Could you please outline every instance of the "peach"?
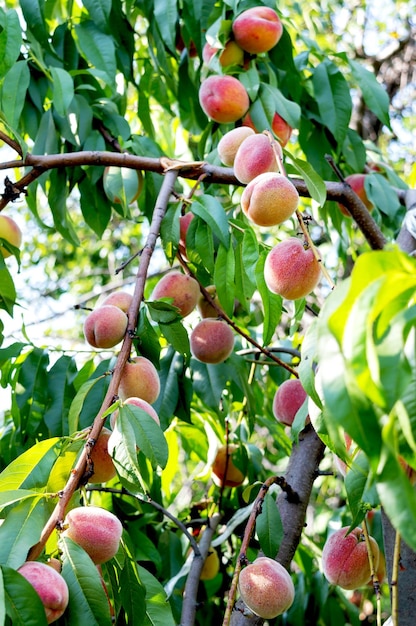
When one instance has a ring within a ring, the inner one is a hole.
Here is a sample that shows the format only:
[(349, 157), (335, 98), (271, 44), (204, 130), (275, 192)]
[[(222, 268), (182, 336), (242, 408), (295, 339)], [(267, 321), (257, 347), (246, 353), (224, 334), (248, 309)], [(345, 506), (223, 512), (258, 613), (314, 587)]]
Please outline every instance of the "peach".
[(252, 180), (245, 188), (241, 197), (241, 207), (246, 216), (256, 225), (268, 227), (280, 224), (289, 218), (297, 208), (299, 200), (299, 195), (295, 187), (287, 177), (275, 172), (265, 172)]
[[(141, 398), (135, 397), (131, 397), (126, 399), (123, 403), (124, 405), (126, 404), (133, 405), (138, 407), (150, 415), (159, 426), (160, 424), (159, 416), (153, 407), (146, 401)], [(110, 423), (112, 428), (114, 428), (118, 415), (118, 409), (110, 416)]]
[(249, 609), (255, 614), (265, 619), (271, 619), (283, 613), (293, 604), (295, 593), (294, 585), (289, 573), (280, 563), (268, 557), (258, 557), (254, 562), (246, 566), (240, 573), (238, 586), (241, 597)]
[(232, 29), (235, 40), (242, 49), (252, 54), (257, 54), (267, 52), (277, 44), (282, 35), (283, 29), (280, 19), (276, 12), (272, 8), (261, 6), (257, 6), (242, 12), (234, 21), (232, 25)]
[(232, 167), (234, 163), (235, 157), (240, 146), (246, 138), (254, 134), (254, 130), (246, 126), (242, 126), (233, 129), (226, 133), (220, 140), (217, 147), (219, 157), (224, 165)]
[(202, 318), (218, 318), (218, 312), (215, 308), (212, 303), (213, 302), (220, 306), (220, 304), (217, 293), (215, 285), (209, 285), (206, 289), (210, 296), (210, 300), (207, 299), (204, 294), (201, 293), (198, 300), (197, 307), (199, 311)]
[(86, 341), (93, 347), (105, 349), (114, 347), (123, 339), (126, 332), (128, 321), (127, 315), (119, 307), (112, 305), (103, 305), (92, 311), (86, 318), (84, 322), (84, 333)]
[(194, 214), (190, 211), (179, 217), (180, 235), (180, 243), (185, 249), (186, 245), (186, 238), (187, 232), (191, 222), (194, 217)]
[[(361, 528), (357, 527), (348, 534), (349, 527), (343, 527), (329, 536), (325, 543), (322, 554), (322, 566), (324, 575), (331, 584), (337, 585), (347, 590), (353, 590), (367, 584), (371, 577), (370, 567), (366, 543)], [(379, 549), (376, 541), (370, 535), (370, 541), (376, 570), (377, 570), (379, 561)]]
[(123, 291), (114, 291), (105, 297), (102, 301), (99, 306), (107, 305), (111, 305), (115, 306), (119, 308), (127, 314), (132, 301), (133, 297), (130, 293)]
[[(288, 123), (276, 112), (273, 117), (271, 127), (272, 131), (279, 141), (281, 146), (284, 147), (286, 146), (289, 140), (292, 133), (292, 129)], [(255, 132), (260, 132), (269, 129), (267, 128), (256, 128), (249, 113), (242, 120), (243, 127), (247, 127), (251, 128)]]
[(104, 190), (110, 201), (116, 204), (132, 204), (140, 195), (143, 188), (143, 175), (141, 171), (132, 169), (115, 166), (107, 166), (104, 171), (103, 180)]
[[(307, 397), (307, 395), (300, 380), (298, 379), (288, 379), (281, 384), (276, 391), (273, 400), (273, 413), (276, 419), (286, 425), (291, 426), (298, 411), (303, 404)], [(310, 420), (309, 415), (306, 420), (307, 424)]]
[[(369, 211), (370, 211), (375, 207), (369, 199), (368, 199), (364, 184), (366, 176), (365, 174), (356, 173), (348, 176), (345, 178), (345, 182), (349, 184), (353, 190), (362, 201)], [(346, 207), (340, 203), (338, 203), (341, 212), (347, 217), (351, 217), (350, 213)]]
[(106, 562), (113, 558), (118, 551), (123, 528), (119, 519), (112, 513), (100, 507), (94, 506), (81, 506), (73, 509), (68, 512), (64, 521), (65, 530), (62, 535), (70, 538), (87, 552), (94, 563), (99, 564)]
[(177, 270), (175, 270), (166, 274), (159, 280), (154, 289), (151, 298), (153, 300), (157, 300), (163, 298), (168, 298), (172, 300), (170, 303), (178, 309), (181, 316), (185, 317), (191, 313), (195, 308), (200, 294), (199, 285), (197, 281), (192, 277)]
[(293, 300), (304, 297), (312, 291), (318, 283), (321, 272), (321, 267), (319, 262), (315, 257), (311, 248), (305, 248), (301, 240), (294, 237), (290, 237), (274, 246), (267, 256), (264, 267), (264, 273), (265, 281), (270, 291), (283, 297), (289, 300)]
[(197, 324), (191, 333), (190, 338), (190, 345), (193, 356), (203, 363), (216, 364), (223, 362), (229, 357), (233, 350), (234, 344), (234, 335), (230, 326), (224, 321), (220, 319), (209, 318), (205, 318)]
[(229, 444), (228, 447), (224, 445), (219, 448), (214, 459), (212, 466), (213, 479), (216, 484), (221, 487), (235, 487), (240, 485), (243, 483), (245, 476), (241, 470), (237, 468), (233, 461), (233, 457), (236, 453), (238, 449), (238, 445), (234, 444)]
[(218, 554), (216, 550), (212, 548), (210, 548), (204, 563), (200, 576), (200, 580), (210, 580), (214, 578), (218, 574), (220, 565), (220, 560)]
[(199, 92), (199, 99), (201, 107), (207, 116), (218, 123), (232, 123), (243, 117), (249, 107), (250, 101), (246, 89), (239, 80), (232, 76), (226, 75), (212, 75), (202, 82)]
[(67, 607), (69, 599), (69, 594), (67, 584), (63, 577), (52, 567), (44, 563), (33, 561), (27, 561), (17, 570), (33, 587), (39, 596), (45, 608), (46, 618), (48, 625), (59, 619), (63, 614)]
[(244, 63), (244, 52), (235, 41), (228, 41), (223, 49), (212, 46), (207, 42), (204, 46), (202, 52), (202, 57), (205, 64), (208, 65), (215, 54), (219, 53), (219, 62), (222, 67), (226, 67), (230, 65), (238, 65), (242, 66)]
[(160, 392), (160, 381), (158, 373), (155, 367), (151, 361), (144, 356), (138, 356), (125, 364), (122, 373), (119, 388), (119, 396), (123, 401), (130, 397), (139, 397), (151, 404), (157, 400)]
[(95, 444), (91, 451), (90, 458), (93, 464), (93, 474), (89, 479), (89, 483), (103, 483), (108, 481), (116, 475), (116, 470), (112, 459), (108, 451), (108, 441), (111, 435), (111, 431), (104, 426)]
[(277, 172), (279, 168), (274, 150), (268, 137), (264, 134), (253, 134), (242, 141), (235, 156), (234, 163), (234, 173), (237, 179), (243, 183), (248, 183), (261, 174), (268, 172)]
[[(0, 239), (3, 239), (15, 247), (20, 248), (22, 241), (22, 233), (19, 227), (15, 221), (11, 218), (5, 215), (0, 215)], [(0, 241), (0, 253), (4, 258), (8, 258), (11, 254), (3, 245)]]

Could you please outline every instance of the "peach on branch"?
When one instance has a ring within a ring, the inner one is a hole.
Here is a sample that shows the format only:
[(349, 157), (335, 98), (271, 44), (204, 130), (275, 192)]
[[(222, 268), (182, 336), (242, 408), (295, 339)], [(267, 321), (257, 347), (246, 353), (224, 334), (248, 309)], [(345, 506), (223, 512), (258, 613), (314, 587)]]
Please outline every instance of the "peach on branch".
[(261, 174), (268, 172), (277, 172), (279, 168), (275, 153), (272, 145), (268, 137), (264, 134), (253, 134), (242, 141), (235, 156), (234, 163), (234, 173), (237, 179), (243, 183), (248, 183)]
[[(289, 140), (292, 133), (292, 129), (290, 125), (276, 112), (273, 117), (271, 127), (272, 131), (279, 141), (280, 145), (285, 148)], [(268, 128), (256, 128), (249, 113), (248, 112), (242, 121), (243, 127), (247, 127), (251, 128), (255, 132), (260, 132)]]
[(243, 483), (245, 476), (243, 472), (237, 467), (233, 461), (233, 456), (235, 456), (239, 446), (235, 444), (229, 444), (228, 446), (224, 445), (219, 447), (213, 462), (212, 467), (213, 480), (219, 487), (235, 487), (240, 485)]
[(233, 351), (234, 343), (234, 335), (230, 326), (224, 321), (220, 319), (209, 318), (205, 318), (197, 324), (191, 333), (190, 338), (190, 345), (193, 356), (201, 362), (212, 364), (217, 364), (222, 362), (228, 358)]
[(199, 92), (199, 99), (202, 109), (209, 118), (219, 123), (232, 123), (243, 117), (247, 111), (250, 103), (246, 89), (238, 79), (232, 76), (226, 75), (212, 75), (202, 82)]
[(126, 332), (128, 321), (127, 314), (117, 306), (108, 304), (99, 307), (89, 313), (84, 322), (84, 333), (86, 341), (93, 347), (105, 349), (114, 347), (122, 340)]
[(267, 52), (276, 45), (282, 36), (283, 28), (280, 18), (274, 10), (268, 7), (258, 6), (242, 12), (233, 22), (232, 27), (235, 40), (242, 49), (252, 54), (257, 54)]
[(289, 573), (280, 563), (268, 557), (258, 557), (254, 562), (246, 566), (240, 573), (238, 585), (241, 597), (249, 609), (255, 614), (265, 619), (271, 619), (283, 613), (293, 604), (295, 593), (294, 585)]
[(227, 42), (222, 50), (211, 45), (207, 42), (204, 46), (202, 52), (202, 57), (205, 64), (209, 65), (210, 61), (215, 54), (219, 53), (219, 62), (222, 67), (226, 67), (232, 65), (244, 65), (244, 52), (240, 46), (233, 40)]
[[(374, 207), (374, 206), (368, 198), (364, 185), (367, 174), (357, 173), (348, 176), (345, 178), (345, 182), (348, 183), (370, 212)], [(341, 212), (347, 217), (351, 217), (351, 214), (348, 210), (342, 203), (338, 203)]]
[(202, 580), (211, 580), (218, 574), (220, 565), (220, 560), (217, 552), (214, 548), (210, 548), (201, 571), (200, 578)]
[[(138, 407), (150, 415), (159, 426), (160, 424), (160, 420), (158, 415), (154, 408), (146, 401), (141, 398), (135, 397), (131, 397), (126, 399), (123, 403), (123, 405), (133, 405)], [(118, 409), (110, 416), (110, 424), (112, 428), (114, 428), (118, 415)]]
[[(300, 380), (298, 379), (288, 379), (281, 384), (276, 391), (273, 400), (273, 413), (276, 419), (286, 425), (291, 426), (298, 411), (305, 401), (307, 397), (307, 395)], [(310, 421), (308, 415), (306, 422)]]
[(209, 295), (209, 299), (206, 298), (204, 294), (200, 293), (197, 305), (199, 311), (202, 318), (218, 318), (218, 313), (217, 309), (213, 306), (212, 302), (220, 306), (220, 304), (215, 285), (209, 285), (206, 289)]
[(254, 130), (246, 126), (242, 126), (233, 129), (226, 133), (220, 140), (217, 147), (219, 157), (224, 165), (232, 167), (238, 150), (245, 139), (254, 134)]
[(280, 224), (290, 217), (297, 208), (299, 200), (299, 195), (295, 187), (291, 181), (284, 176), (276, 172), (266, 172), (253, 179), (245, 188), (241, 197), (241, 206), (244, 213), (252, 222), (259, 226), (263, 226), (268, 227)]
[(119, 389), (119, 396), (123, 401), (130, 397), (139, 397), (151, 404), (157, 400), (160, 392), (160, 381), (158, 373), (155, 367), (151, 361), (145, 357), (141, 356), (137, 356), (126, 363), (122, 371)]
[(293, 300), (304, 297), (314, 289), (319, 280), (321, 272), (321, 267), (311, 248), (305, 248), (301, 240), (294, 237), (290, 237), (274, 246), (267, 256), (265, 261), (264, 272), (265, 281), (270, 291), (283, 297), (289, 300)]
[[(322, 566), (324, 575), (331, 584), (337, 585), (347, 590), (353, 590), (367, 584), (371, 577), (371, 572), (366, 542), (361, 528), (357, 527), (348, 533), (350, 527), (343, 527), (330, 535), (325, 543), (322, 554)], [(373, 556), (375, 569), (377, 570), (379, 561), (379, 550), (378, 545), (374, 538), (370, 536), (370, 543)]]
[(73, 509), (68, 512), (64, 521), (64, 525), (65, 529), (62, 535), (70, 538), (87, 552), (92, 560), (96, 564), (100, 564), (108, 561), (115, 556), (118, 550), (123, 529), (120, 520), (112, 513), (100, 507), (94, 506), (81, 506)]
[[(3, 239), (15, 247), (20, 248), (22, 241), (22, 233), (19, 227), (15, 221), (8, 216), (0, 214), (0, 239)], [(8, 258), (11, 254), (4, 246), (0, 241), (0, 253), (4, 258)]]
[(97, 440), (90, 453), (90, 458), (93, 464), (93, 474), (89, 479), (89, 483), (103, 483), (108, 481), (116, 475), (116, 470), (112, 459), (108, 451), (108, 441), (111, 435), (111, 431), (107, 428), (103, 427)]
[(17, 570), (33, 587), (39, 596), (44, 606), (45, 610), (47, 623), (51, 624), (60, 618), (66, 610), (69, 599), (69, 594), (67, 584), (65, 580), (57, 570), (45, 563), (34, 561), (27, 561)]
[(200, 293), (198, 282), (192, 277), (177, 270), (173, 270), (162, 277), (156, 285), (151, 296), (152, 300), (157, 300), (163, 298), (168, 298), (172, 300), (171, 304), (178, 308), (180, 314), (183, 318), (188, 315), (195, 309)]
[(107, 305), (111, 305), (115, 306), (119, 308), (126, 313), (127, 313), (131, 304), (133, 297), (130, 293), (123, 291), (114, 291), (105, 297), (99, 305), (100, 306)]

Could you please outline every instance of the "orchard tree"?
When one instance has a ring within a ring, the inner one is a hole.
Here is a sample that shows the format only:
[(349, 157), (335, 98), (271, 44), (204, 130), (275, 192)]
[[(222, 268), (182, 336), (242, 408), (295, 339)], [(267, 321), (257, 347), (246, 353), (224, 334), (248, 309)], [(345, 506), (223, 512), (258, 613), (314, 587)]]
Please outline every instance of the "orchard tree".
[(0, 436), (0, 624), (124, 625), (247, 626), (269, 623), (296, 626), (385, 623), (414, 626), (416, 573), (416, 365), (415, 342), (416, 245), (414, 175), (406, 133), (414, 113), (411, 103), (414, 18), (407, 3), (387, 3), (382, 30), (373, 3), (309, 3), (308, 10), (293, 2), (173, 0), (82, 0), (63, 3), (52, 0), (8, 0), (0, 12), (0, 137), (4, 183), (0, 201), (0, 371), (3, 403)]

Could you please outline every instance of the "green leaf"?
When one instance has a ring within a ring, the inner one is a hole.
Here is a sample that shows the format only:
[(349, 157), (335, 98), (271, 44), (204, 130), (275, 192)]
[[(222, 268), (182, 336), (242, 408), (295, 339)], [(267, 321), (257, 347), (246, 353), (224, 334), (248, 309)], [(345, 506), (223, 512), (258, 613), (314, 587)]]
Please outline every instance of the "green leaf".
[(170, 51), (175, 52), (176, 24), (178, 20), (177, 0), (154, 0), (154, 17), (161, 34), (163, 41)]
[(53, 89), (53, 104), (58, 114), (64, 117), (68, 114), (68, 110), (74, 97), (74, 85), (72, 77), (67, 71), (61, 68), (51, 66), (50, 70), (52, 75)]
[(30, 74), (27, 61), (17, 61), (6, 74), (3, 81), (1, 92), (1, 109), (9, 125), (13, 128), (18, 128), (20, 117), (25, 103), (26, 95), (30, 80)]
[(109, 20), (110, 16), (111, 8), (112, 3), (111, 0), (83, 0), (83, 4), (88, 11), (93, 22), (103, 31), (107, 31), (110, 26)]
[(74, 392), (73, 382), (77, 374), (77, 370), (75, 360), (71, 357), (63, 355), (54, 364), (50, 370), (47, 378), (48, 392), (48, 404), (43, 417), (44, 421), (47, 426), (51, 436), (65, 435), (69, 434), (68, 427), (68, 420), (69, 410)]
[(1, 570), (3, 577), (5, 608), (13, 626), (47, 626), (46, 613), (39, 596), (30, 583), (20, 574), (10, 567), (2, 566)]
[(283, 527), (276, 501), (272, 494), (268, 492), (265, 497), (262, 506), (261, 512), (256, 519), (256, 531), (260, 544), (261, 549), (265, 555), (271, 558), (275, 558), (283, 538)]
[(372, 173), (364, 178), (364, 187), (368, 197), (382, 213), (390, 217), (394, 217), (400, 209), (401, 205), (397, 193), (383, 176), (375, 173)]
[(15, 503), (26, 499), (35, 497), (39, 498), (39, 492), (30, 490), (20, 489), (14, 490), (8, 490), (0, 492), (0, 510), (10, 505)]
[(206, 222), (224, 246), (224, 247), (228, 249), (230, 244), (230, 239), (228, 221), (226, 214), (222, 205), (214, 196), (206, 195), (198, 196), (198, 200), (193, 202), (190, 210)]
[(138, 567), (128, 553), (123, 566), (119, 574), (120, 594), (120, 599), (123, 609), (128, 617), (128, 623), (132, 626), (142, 626), (145, 624), (146, 614), (145, 591), (139, 577)]
[(215, 262), (214, 281), (216, 287), (218, 298), (225, 312), (230, 316), (232, 316), (234, 308), (235, 290), (235, 262), (234, 249), (231, 247), (227, 248), (221, 244), (220, 244)]
[(86, 20), (74, 26), (78, 44), (82, 54), (89, 64), (95, 67), (99, 74), (107, 82), (109, 86), (115, 87), (116, 66), (115, 45), (112, 37), (100, 31), (91, 20)]
[(387, 93), (381, 84), (377, 80), (374, 74), (368, 70), (360, 63), (349, 58), (348, 61), (353, 75), (361, 91), (365, 102), (368, 107), (378, 118), (385, 125), (391, 130), (391, 126), (389, 112), (389, 98)]
[(103, 588), (97, 568), (87, 553), (77, 544), (68, 537), (61, 537), (60, 542), (63, 563), (62, 574), (68, 586), (69, 592), (69, 602), (67, 610), (68, 622), (73, 626), (83, 626), (87, 624), (91, 626), (110, 626), (112, 622), (109, 609), (109, 603)]
[(162, 334), (170, 345), (178, 352), (188, 357), (190, 356), (190, 347), (189, 336), (181, 321), (164, 324), (165, 323), (159, 323), (159, 327)]
[[(267, 111), (267, 116), (269, 120), (269, 124), (273, 119), (274, 113), (276, 112), (293, 128), (299, 127), (301, 114), (301, 108), (298, 103), (284, 97), (281, 91), (277, 88), (267, 84), (263, 84), (260, 93), (260, 99), (263, 105), (264, 110)], [(272, 113), (270, 118), (271, 111)]]
[(8, 10), (7, 12), (0, 8), (0, 80), (15, 63), (19, 55), (22, 42), (22, 36), (21, 29), (17, 12), (13, 9)]
[(326, 60), (318, 65), (314, 70), (312, 77), (312, 82), (314, 89), (315, 98), (318, 105), (322, 123), (329, 129), (339, 145), (343, 144), (351, 116), (352, 108), (352, 102), (349, 87), (343, 75), (332, 62)]
[(16, 299), (16, 292), (13, 280), (7, 268), (3, 267), (4, 268), (0, 268), (0, 308), (6, 310), (11, 317), (13, 314), (13, 307), (15, 303)]
[(49, 47), (49, 30), (46, 24), (44, 10), (45, 12), (45, 0), (20, 0), (20, 6), (22, 10), (24, 18), (30, 30), (41, 45), (42, 44), (47, 50)]
[(52, 213), (55, 227), (60, 234), (70, 243), (75, 246), (79, 246), (80, 244), (77, 234), (68, 211), (66, 202), (68, 193), (67, 179), (67, 175), (64, 169), (57, 168), (51, 171), (49, 175), (50, 179), (50, 184), (48, 196), (48, 200)]
[(293, 157), (290, 153), (285, 151), (285, 155), (292, 163), (294, 167), (306, 183), (308, 190), (312, 198), (321, 206), (326, 202), (326, 186), (325, 182), (321, 177), (308, 162), (298, 158)]
[(267, 254), (267, 250), (264, 250), (259, 257), (256, 267), (256, 275), (257, 287), (261, 297), (263, 306), (264, 321), (263, 322), (263, 344), (267, 346), (271, 340), (282, 315), (282, 296), (271, 293), (266, 284), (264, 277), (264, 265)]
[(133, 433), (136, 445), (152, 463), (161, 467), (165, 467), (168, 457), (168, 449), (166, 440), (160, 427), (148, 413), (142, 409), (134, 405), (125, 404), (119, 408), (119, 416), (117, 419), (117, 424), (120, 420), (120, 427), (122, 431), (126, 430), (126, 426), (129, 433)]
[(147, 570), (138, 564), (138, 572), (145, 589), (146, 612), (149, 623), (153, 626), (175, 626), (175, 621), (172, 614), (172, 610), (163, 587), (155, 577)]
[(4, 469), (0, 476), (0, 491), (22, 488), (30, 489), (35, 488), (40, 488), (46, 485), (50, 470), (56, 458), (55, 446), (59, 442), (59, 438), (52, 438), (39, 442), (18, 457)]
[(93, 387), (101, 380), (102, 380), (103, 376), (98, 377), (94, 378), (87, 381), (83, 384), (73, 399), (69, 409), (68, 418), (68, 426), (69, 434), (71, 435), (79, 429), (79, 418), (84, 404), (88, 395)]

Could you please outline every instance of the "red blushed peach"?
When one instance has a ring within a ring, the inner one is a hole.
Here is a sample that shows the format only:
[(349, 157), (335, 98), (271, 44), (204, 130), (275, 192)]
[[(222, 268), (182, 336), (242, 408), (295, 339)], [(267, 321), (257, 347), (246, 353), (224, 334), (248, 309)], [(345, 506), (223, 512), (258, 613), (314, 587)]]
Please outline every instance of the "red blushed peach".
[(103, 483), (108, 481), (116, 475), (116, 472), (113, 461), (108, 452), (108, 441), (111, 435), (111, 431), (104, 426), (91, 452), (90, 457), (93, 464), (93, 474), (89, 479), (89, 483)]
[(291, 181), (281, 174), (274, 172), (266, 172), (253, 179), (245, 188), (241, 197), (241, 206), (244, 213), (252, 222), (259, 226), (268, 227), (280, 224), (289, 218), (297, 208), (299, 200), (299, 195), (295, 187)]
[(126, 313), (127, 313), (131, 304), (133, 297), (130, 293), (123, 291), (115, 291), (106, 296), (102, 301), (99, 306), (107, 305), (111, 305), (115, 306), (119, 308)]
[(293, 603), (295, 595), (295, 591), (292, 579), (286, 569), (278, 562), (268, 557), (259, 557), (252, 563), (241, 570), (238, 584), (241, 597), (249, 609), (254, 613), (264, 619), (271, 619), (285, 612)]
[(261, 174), (268, 172), (277, 172), (279, 168), (274, 150), (268, 137), (263, 134), (253, 134), (242, 141), (235, 156), (234, 163), (234, 173), (237, 179), (243, 183), (248, 183)]
[[(353, 590), (367, 584), (371, 577), (370, 567), (367, 548), (361, 528), (357, 527), (348, 534), (349, 527), (343, 527), (329, 536), (324, 546), (322, 554), (322, 566), (324, 575), (331, 584), (337, 585), (347, 590)], [(377, 570), (379, 561), (379, 549), (377, 544), (373, 537), (370, 537), (371, 548), (373, 553), (375, 569)]]
[(232, 123), (243, 117), (249, 107), (249, 98), (246, 90), (240, 81), (233, 76), (225, 75), (212, 75), (202, 82), (199, 92), (199, 99), (202, 109), (209, 118), (219, 123)]
[(198, 300), (197, 307), (199, 311), (202, 318), (218, 318), (218, 313), (217, 309), (213, 306), (212, 302), (215, 302), (219, 307), (220, 305), (215, 285), (211, 285), (205, 288), (211, 299), (207, 299), (204, 294), (201, 293)]
[(220, 319), (207, 318), (200, 321), (193, 330), (190, 336), (190, 345), (193, 356), (200, 361), (209, 364), (217, 364), (222, 362), (228, 358), (233, 351), (234, 343), (234, 334), (230, 326), (224, 321)]
[(239, 148), (246, 138), (255, 134), (253, 130), (247, 126), (242, 126), (233, 129), (228, 132), (222, 137), (217, 146), (218, 154), (222, 162), (227, 166), (233, 166), (236, 155)]
[(155, 367), (151, 361), (144, 356), (138, 356), (125, 364), (121, 376), (119, 388), (119, 396), (123, 401), (130, 397), (139, 397), (151, 404), (157, 400), (160, 392), (160, 381), (158, 373)]
[(222, 50), (211, 46), (208, 42), (203, 46), (202, 57), (205, 64), (209, 65), (210, 61), (215, 54), (219, 53), (219, 62), (222, 67), (226, 67), (232, 65), (238, 65), (242, 66), (244, 63), (244, 52), (235, 41), (229, 41)]
[(237, 453), (238, 447), (236, 444), (229, 444), (228, 447), (224, 445), (219, 448), (216, 454), (212, 467), (213, 481), (214, 479), (215, 484), (221, 487), (237, 487), (243, 483), (245, 476), (243, 472), (233, 463), (233, 456)]
[[(126, 399), (123, 403), (125, 405), (127, 404), (136, 406), (140, 408), (151, 416), (158, 425), (160, 425), (160, 420), (158, 415), (154, 408), (146, 401), (141, 398), (135, 397), (131, 397)], [(114, 428), (118, 415), (118, 409), (110, 416), (110, 423), (112, 428)]]
[[(22, 241), (22, 233), (19, 227), (15, 221), (11, 218), (5, 215), (0, 215), (0, 238), (4, 240), (18, 248), (20, 248)], [(0, 242), (0, 253), (4, 258), (8, 258), (11, 254)]]
[[(273, 400), (273, 413), (276, 419), (286, 425), (291, 426), (298, 411), (306, 400), (307, 395), (300, 380), (298, 379), (288, 379), (281, 384), (276, 391)], [(306, 420), (306, 423), (310, 422), (309, 415)]]
[(321, 271), (321, 267), (311, 248), (306, 249), (300, 239), (294, 237), (290, 237), (274, 246), (267, 256), (265, 261), (264, 272), (265, 281), (270, 291), (283, 297), (289, 300), (294, 300), (304, 297), (312, 291), (316, 286), (320, 278)]
[(69, 596), (67, 584), (63, 577), (52, 567), (44, 563), (33, 561), (27, 561), (17, 570), (33, 587), (39, 596), (45, 608), (47, 623), (50, 624), (59, 619), (65, 611), (68, 604)]
[(127, 315), (118, 307), (113, 305), (103, 305), (92, 311), (86, 318), (84, 324), (84, 333), (86, 341), (93, 347), (105, 349), (114, 347), (123, 339), (126, 332), (128, 321)]
[(189, 315), (195, 308), (199, 297), (200, 292), (198, 283), (194, 278), (179, 271), (173, 270), (161, 278), (156, 285), (151, 296), (152, 300), (157, 300), (163, 298), (168, 298), (172, 299), (171, 304), (179, 309), (179, 312), (182, 317)]
[(247, 10), (240, 14), (233, 22), (232, 27), (235, 40), (242, 49), (253, 54), (257, 54), (267, 52), (277, 44), (282, 35), (283, 29), (280, 19), (276, 12), (271, 8), (262, 6), (258, 6)]
[[(286, 146), (289, 140), (292, 133), (292, 129), (288, 123), (276, 112), (273, 117), (271, 129), (274, 134), (278, 139), (281, 146), (284, 147)], [(242, 123), (244, 127), (252, 128), (256, 132), (261, 132), (269, 128), (261, 128), (257, 129), (253, 123), (249, 112), (243, 119)]]
[[(367, 175), (358, 173), (346, 177), (344, 182), (348, 183), (370, 212), (374, 208), (374, 204), (368, 199), (364, 184), (366, 176)], [(340, 203), (338, 203), (341, 212), (347, 217), (351, 217), (350, 213), (346, 207)]]
[(69, 511), (64, 521), (64, 525), (66, 529), (63, 534), (71, 539), (86, 551), (95, 564), (100, 564), (106, 562), (115, 556), (118, 550), (122, 532), (122, 525), (119, 519), (112, 513), (102, 508), (94, 506), (77, 507)]

